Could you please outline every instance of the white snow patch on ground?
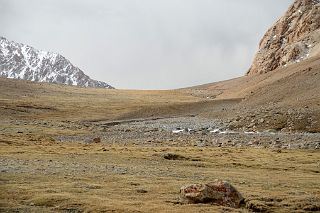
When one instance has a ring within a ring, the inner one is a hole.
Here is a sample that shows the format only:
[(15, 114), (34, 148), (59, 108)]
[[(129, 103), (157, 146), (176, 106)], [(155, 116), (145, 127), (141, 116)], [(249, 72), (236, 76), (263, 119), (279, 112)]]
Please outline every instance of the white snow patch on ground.
[(237, 134), (237, 132), (228, 130), (223, 131), (219, 132), (219, 134)]
[(229, 130), (222, 130), (217, 128), (211, 131), (210, 132), (210, 133), (219, 134), (237, 134), (237, 132)]
[(213, 133), (219, 133), (220, 131), (220, 129), (215, 129), (209, 132)]
[(178, 129), (180, 130), (173, 130), (172, 133), (176, 134), (184, 132), (184, 130), (182, 129)]

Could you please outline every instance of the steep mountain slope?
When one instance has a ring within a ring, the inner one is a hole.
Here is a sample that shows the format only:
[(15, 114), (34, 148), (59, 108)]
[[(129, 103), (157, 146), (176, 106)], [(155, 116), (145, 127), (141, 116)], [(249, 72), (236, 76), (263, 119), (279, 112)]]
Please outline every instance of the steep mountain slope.
[(54, 53), (43, 51), (41, 51), (27, 45), (21, 44), (7, 40), (6, 38), (0, 37), (0, 75), (1, 77), (21, 79), (39, 82), (45, 82), (78, 86), (83, 87), (92, 87), (113, 89), (113, 87), (104, 82), (93, 80), (82, 71), (61, 55)]
[(216, 112), (215, 108), (211, 108), (211, 110), (206, 112), (201, 113), (206, 117), (221, 117), (229, 122), (229, 128), (234, 129), (242, 129), (248, 131), (257, 131), (272, 130), (288, 132), (292, 131), (307, 132), (320, 132), (320, 55), (318, 55), (307, 59), (299, 63), (292, 64), (285, 67), (276, 69), (275, 71), (261, 74), (251, 75), (225, 81), (203, 85), (186, 89), (190, 93), (196, 96), (206, 96), (216, 101), (242, 99), (242, 101), (230, 107), (224, 107), (223, 111)]
[[(271, 28), (267, 32), (261, 41), (259, 50), (247, 75), (242, 77), (225, 81), (208, 84), (190, 88), (189, 92), (197, 96), (206, 96), (210, 99), (218, 100), (235, 99), (242, 99), (242, 101), (230, 108), (226, 108), (224, 116), (229, 118), (230, 124), (230, 128), (244, 129), (252, 131), (271, 129), (275, 130), (288, 131), (320, 132), (320, 0), (296, 0), (285, 15)], [(205, 116), (218, 116), (220, 115), (208, 112)]]
[(256, 55), (252, 65), (247, 73), (249, 75), (260, 73), (264, 73), (275, 70), (275, 69), (299, 62), (320, 53), (320, 0), (295, 0), (295, 2), (290, 6), (288, 10), (265, 34), (260, 42), (258, 53)]

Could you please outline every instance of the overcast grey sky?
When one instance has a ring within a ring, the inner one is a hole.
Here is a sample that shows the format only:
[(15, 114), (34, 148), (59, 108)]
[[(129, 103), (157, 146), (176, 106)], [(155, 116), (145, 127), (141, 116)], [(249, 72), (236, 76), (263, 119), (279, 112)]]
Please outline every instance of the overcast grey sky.
[(258, 42), (266, 31), (287, 9), (293, 1), (289, 0), (0, 0), (0, 35), (12, 40), (30, 45), (38, 49), (60, 53), (94, 79), (105, 81), (118, 88), (143, 89), (165, 89), (178, 88), (223, 80), (243, 75), (249, 67), (258, 46)]

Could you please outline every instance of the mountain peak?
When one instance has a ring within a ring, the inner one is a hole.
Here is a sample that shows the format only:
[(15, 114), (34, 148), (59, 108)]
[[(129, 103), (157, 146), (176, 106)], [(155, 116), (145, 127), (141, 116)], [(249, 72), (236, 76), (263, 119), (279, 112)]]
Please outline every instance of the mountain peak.
[(266, 73), (281, 67), (285, 67), (290, 64), (297, 63), (308, 58), (316, 55), (320, 53), (320, 0), (296, 0), (289, 8), (287, 12), (266, 32), (259, 44), (259, 50), (256, 55), (252, 65), (247, 73), (249, 75), (259, 73)]
[(84, 87), (91, 87), (112, 89), (113, 87), (104, 82), (93, 80), (81, 70), (60, 54), (39, 50), (36, 49), (27, 45), (22, 44), (10, 41), (5, 38), (0, 36), (0, 77), (20, 79), (41, 82), (45, 82), (69, 85)]

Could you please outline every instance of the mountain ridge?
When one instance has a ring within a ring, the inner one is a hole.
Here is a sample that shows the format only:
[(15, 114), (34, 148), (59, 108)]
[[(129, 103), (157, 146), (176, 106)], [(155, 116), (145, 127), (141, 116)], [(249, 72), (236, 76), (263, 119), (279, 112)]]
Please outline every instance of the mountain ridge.
[(50, 52), (39, 50), (27, 45), (7, 40), (6, 38), (0, 36), (0, 76), (2, 77), (27, 80), (38, 82), (44, 82), (68, 85), (83, 87), (103, 88), (112, 89), (115, 88), (106, 83), (101, 81), (93, 80), (80, 69), (72, 64), (70, 61), (63, 56), (57, 53)]

